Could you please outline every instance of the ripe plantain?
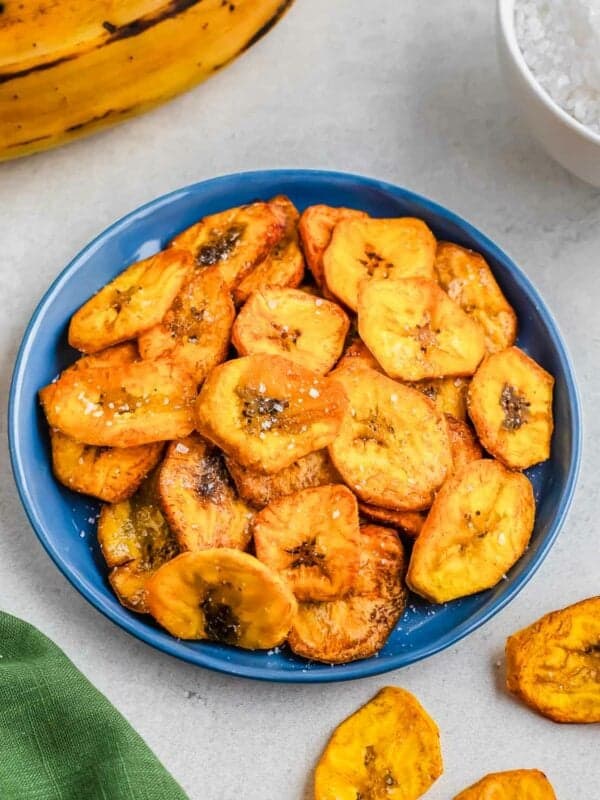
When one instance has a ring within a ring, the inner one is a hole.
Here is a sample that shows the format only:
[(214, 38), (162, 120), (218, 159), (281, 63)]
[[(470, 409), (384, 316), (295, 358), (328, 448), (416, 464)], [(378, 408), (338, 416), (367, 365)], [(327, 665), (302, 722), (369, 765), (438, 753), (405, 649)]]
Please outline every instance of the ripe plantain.
[(213, 73), (248, 48), (273, 26), (293, 0), (237, 0), (233, 3), (224, 3), (220, 0), (124, 0), (118, 3), (99, 3), (86, 0), (76, 3), (58, 0), (54, 2), (7, 0), (0, 13), (0, 160), (22, 156), (64, 143), (142, 112), (188, 89)]

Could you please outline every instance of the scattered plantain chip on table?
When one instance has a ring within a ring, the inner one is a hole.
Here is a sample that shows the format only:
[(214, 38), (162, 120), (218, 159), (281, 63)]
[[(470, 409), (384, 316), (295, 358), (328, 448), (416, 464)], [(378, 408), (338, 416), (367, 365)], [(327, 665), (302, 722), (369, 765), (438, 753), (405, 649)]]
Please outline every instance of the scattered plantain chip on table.
[(489, 774), (473, 785), (455, 796), (453, 800), (557, 800), (556, 796), (552, 787), (544, 773), (535, 769), (520, 769)]
[(158, 483), (159, 504), (182, 550), (194, 551), (218, 547), (226, 547), (245, 550), (251, 538), (250, 524), (254, 512), (237, 495), (225, 466), (222, 453), (213, 445), (195, 433), (171, 442), (159, 472)]
[(532, 625), (509, 637), (506, 644), (507, 687), (533, 709), (556, 722), (569, 723), (600, 723), (600, 595), (579, 602), (560, 610), (547, 614)]
[(416, 800), (424, 795), (443, 772), (443, 766), (438, 727), (416, 698), (406, 690), (396, 687), (385, 687), (371, 700), (339, 725), (330, 739), (317, 765), (315, 776), (315, 800), (359, 800)]

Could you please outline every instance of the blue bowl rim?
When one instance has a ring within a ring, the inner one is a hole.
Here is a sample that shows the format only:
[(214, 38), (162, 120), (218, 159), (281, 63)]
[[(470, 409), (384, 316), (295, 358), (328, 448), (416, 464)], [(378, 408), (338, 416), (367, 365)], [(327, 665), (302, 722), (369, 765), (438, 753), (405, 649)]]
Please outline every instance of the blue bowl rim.
[[(248, 171), (226, 174), (182, 187), (148, 201), (112, 223), (81, 249), (50, 285), (39, 302), (25, 330), (17, 356), (11, 382), (8, 407), (8, 434), (11, 465), (20, 500), (35, 534), (58, 569), (86, 600), (106, 617), (137, 638), (159, 650), (187, 662), (225, 674), (271, 682), (290, 683), (326, 683), (350, 680), (382, 674), (425, 659), (456, 643), (486, 623), (510, 603), (534, 576), (556, 540), (571, 506), (581, 465), (582, 437), (582, 408), (573, 365), (559, 326), (547, 305), (533, 284), (517, 264), (487, 236), (457, 214), (419, 194), (382, 180), (356, 174), (330, 170), (289, 168)], [(512, 579), (504, 593), (494, 605), (479, 612), (431, 644), (411, 653), (400, 653), (383, 661), (373, 658), (337, 666), (326, 672), (280, 671), (263, 667), (243, 666), (201, 650), (190, 651), (177, 639), (162, 640), (159, 632), (136, 618), (116, 618), (103, 593), (85, 586), (79, 577), (60, 556), (37, 516), (28, 489), (19, 446), (17, 404), (22, 382), (23, 370), (39, 317), (60, 291), (63, 282), (73, 274), (102, 243), (107, 236), (117, 233), (134, 219), (156, 210), (182, 195), (235, 179), (246, 180), (270, 178), (276, 181), (296, 180), (305, 177), (362, 184), (394, 195), (399, 192), (408, 200), (424, 207), (431, 214), (445, 218), (463, 230), (468, 236), (509, 270), (523, 292), (528, 294), (549, 329), (564, 372), (564, 378), (571, 410), (571, 428), (572, 456), (565, 485), (549, 531), (539, 546), (528, 570)]]

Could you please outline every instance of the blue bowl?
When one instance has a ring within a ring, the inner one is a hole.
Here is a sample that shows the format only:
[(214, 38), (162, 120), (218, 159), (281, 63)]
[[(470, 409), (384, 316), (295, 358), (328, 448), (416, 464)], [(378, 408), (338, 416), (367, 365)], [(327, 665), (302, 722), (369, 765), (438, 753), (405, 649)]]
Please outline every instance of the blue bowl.
[[(378, 674), (413, 663), (446, 648), (482, 625), (514, 598), (536, 571), (557, 537), (571, 502), (579, 467), (581, 443), (581, 412), (573, 371), (559, 328), (536, 290), (518, 267), (488, 238), (450, 211), (406, 190), (372, 179), (335, 172), (283, 170), (236, 174), (199, 183), (158, 198), (116, 222), (93, 241), (62, 272), (41, 300), (25, 333), (14, 371), (9, 402), (9, 439), (14, 476), (27, 515), (41, 543), (60, 570), (88, 601), (121, 627), (156, 648), (190, 662), (230, 674), (266, 680), (309, 683), (346, 680)], [(296, 658), (285, 647), (271, 652), (250, 652), (218, 644), (176, 640), (150, 620), (122, 608), (110, 588), (94, 532), (98, 504), (61, 486), (52, 477), (47, 429), (37, 401), (37, 391), (77, 357), (66, 341), (68, 318), (89, 297), (131, 262), (149, 256), (164, 246), (172, 236), (208, 213), (282, 193), (288, 195), (300, 209), (315, 203), (355, 207), (381, 217), (410, 215), (425, 219), (437, 236), (482, 252), (520, 320), (518, 344), (555, 376), (555, 429), (550, 460), (527, 472), (534, 485), (538, 506), (535, 528), (529, 550), (495, 589), (436, 607), (414, 598), (379, 655), (353, 663), (333, 667)]]

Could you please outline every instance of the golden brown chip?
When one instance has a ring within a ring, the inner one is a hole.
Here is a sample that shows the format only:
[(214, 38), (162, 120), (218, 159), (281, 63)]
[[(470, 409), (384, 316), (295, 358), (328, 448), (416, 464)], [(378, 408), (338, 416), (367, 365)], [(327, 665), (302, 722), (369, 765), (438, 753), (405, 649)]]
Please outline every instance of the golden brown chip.
[(341, 478), (332, 463), (327, 450), (325, 449), (310, 453), (282, 470), (272, 474), (265, 474), (256, 470), (244, 467), (232, 459), (225, 457), (227, 468), (236, 486), (239, 495), (244, 501), (257, 508), (262, 508), (273, 501), (303, 489), (341, 482)]
[(434, 493), (442, 484), (451, 470), (452, 460), (446, 419), (435, 408), (434, 404), (420, 393), (365, 367), (349, 367), (333, 372), (332, 376), (343, 385), (351, 406), (345, 414), (338, 435), (329, 447), (331, 458), (344, 480), (363, 502), (402, 511), (421, 510), (430, 507)]
[(453, 472), (457, 471), (470, 462), (483, 458), (483, 453), (474, 432), (468, 423), (454, 418), (453, 416), (446, 414), (453, 460)]
[(120, 602), (125, 606), (140, 613), (147, 613), (147, 584), (149, 579), (160, 566), (178, 554), (178, 546), (158, 506), (156, 495), (156, 477), (153, 473), (142, 485), (136, 494), (128, 500), (112, 505), (103, 505), (98, 522), (98, 540), (107, 565), (111, 569), (109, 580)]
[(265, 259), (250, 272), (233, 291), (234, 301), (239, 304), (245, 302), (252, 292), (270, 287), (289, 287), (294, 288), (300, 285), (304, 276), (304, 258), (300, 248), (297, 227), (299, 214), (293, 203), (286, 196), (277, 196), (270, 201), (270, 205), (277, 215), (281, 217), (284, 225), (284, 231), (280, 240), (275, 243)]
[(68, 335), (69, 345), (86, 353), (94, 353), (110, 346), (133, 338), (161, 321), (192, 269), (192, 260), (188, 253), (175, 249), (169, 249), (130, 266), (83, 305), (71, 318)]
[(76, 361), (67, 368), (69, 370), (76, 370), (85, 367), (112, 367), (121, 366), (135, 362), (140, 359), (138, 348), (136, 342), (126, 342), (111, 347), (93, 354), (83, 356)]
[(473, 785), (455, 796), (454, 800), (556, 800), (556, 796), (552, 787), (543, 772), (533, 769), (521, 769), (489, 774)]
[(50, 426), (83, 443), (100, 446), (117, 447), (131, 447), (188, 435), (194, 427), (193, 406), (196, 394), (196, 382), (186, 371), (166, 360), (160, 359), (152, 362), (144, 361), (109, 367), (84, 367), (66, 370), (57, 381), (40, 390), (40, 399)]
[(150, 360), (166, 355), (193, 375), (197, 383), (201, 383), (211, 369), (226, 358), (231, 330), (235, 316), (235, 309), (229, 292), (218, 271), (213, 268), (200, 271), (181, 290), (161, 323), (141, 335), (138, 342), (142, 358)]
[(328, 743), (317, 765), (315, 776), (315, 800), (416, 800), (424, 795), (442, 773), (443, 767), (438, 727), (412, 694), (397, 687), (385, 687), (370, 701), (338, 726)]
[(196, 434), (178, 439), (170, 444), (159, 474), (158, 487), (160, 506), (182, 550), (194, 551), (219, 547), (226, 547), (244, 550), (250, 541), (250, 523), (253, 513), (237, 495), (232, 485), (221, 454), (215, 447)]
[(596, 596), (544, 616), (534, 624), (509, 637), (506, 646), (507, 687), (533, 709), (556, 722), (569, 723), (600, 723), (600, 596)]
[(83, 444), (51, 428), (50, 435), (54, 476), (64, 485), (74, 491), (93, 496), (108, 503), (117, 503), (125, 500), (135, 493), (142, 481), (159, 461), (163, 448), (163, 443), (159, 442), (130, 448), (115, 448), (97, 447)]
[(364, 212), (354, 209), (339, 207), (332, 207), (325, 205), (315, 205), (307, 208), (301, 215), (298, 227), (302, 245), (308, 266), (318, 286), (325, 289), (325, 282), (323, 264), (323, 255), (329, 244), (335, 227), (341, 221), (351, 219), (367, 219), (368, 215)]
[(425, 223), (421, 220), (410, 218), (380, 219), (367, 218), (345, 220), (336, 224), (330, 243), (323, 256), (324, 273), (327, 286), (331, 292), (350, 308), (356, 311), (358, 307), (359, 284), (415, 277), (432, 280), (434, 275), (435, 238)]
[(404, 533), (412, 538), (416, 538), (419, 534), (426, 518), (426, 513), (413, 511), (398, 511), (390, 509), (359, 502), (358, 507), (361, 515), (373, 521), (387, 524), (399, 529)]
[(485, 259), (478, 253), (448, 242), (439, 242), (436, 250), (435, 270), (441, 286), (455, 302), (481, 326), (485, 333), (485, 341), (487, 352), (496, 352), (514, 344), (517, 333), (517, 317), (498, 285)]
[(217, 548), (195, 552), (183, 553), (158, 570), (148, 584), (148, 605), (150, 613), (173, 636), (183, 639), (206, 639), (249, 649), (268, 649), (281, 644), (286, 637), (297, 609), (296, 601), (293, 594), (282, 579), (254, 557), (235, 549)]
[(524, 469), (549, 458), (553, 428), (552, 402), (554, 378), (538, 364), (517, 347), (511, 347), (486, 358), (477, 371), (470, 385), (468, 397), (469, 413), (482, 444), (492, 455), (513, 469)]
[(360, 557), (358, 511), (355, 496), (344, 485), (329, 485), (303, 490), (272, 502), (254, 517), (253, 526), (254, 543), (257, 557), (285, 579), (299, 600), (328, 600), (343, 596), (353, 586), (359, 567)]
[(283, 357), (268, 355), (255, 355), (232, 360), (214, 369), (205, 381), (196, 405), (196, 425), (199, 432), (219, 446), (230, 457), (242, 465), (268, 473), (277, 472), (289, 466), (303, 456), (327, 446), (338, 432), (348, 402), (340, 383), (330, 378), (325, 378)]
[(361, 284), (359, 292), (358, 323), (360, 336), (390, 377), (411, 381), (450, 376), (468, 376), (474, 373), (485, 353), (484, 333), (481, 327), (475, 322), (432, 281), (416, 278), (408, 278), (403, 280), (385, 281), (366, 281)]
[(533, 528), (535, 513), (535, 503), (532, 486), (524, 475), (510, 471), (491, 458), (470, 462), (447, 481), (438, 493), (414, 546), (407, 575), (407, 583), (412, 590), (434, 603), (442, 603), (490, 588), (497, 584), (520, 557), (528, 545)]
[(298, 289), (266, 289), (253, 293), (237, 316), (232, 332), (232, 342), (240, 355), (253, 355), (259, 353), (280, 355), (318, 373), (327, 373), (340, 357), (350, 322), (344, 311), (335, 303), (319, 298), (314, 298)]
[(410, 382), (406, 382), (407, 385), (421, 392), (431, 399), (441, 412), (452, 415), (456, 419), (464, 421), (467, 417), (467, 396), (470, 380), (462, 377), (450, 377), (444, 378)]
[(345, 350), (342, 356), (336, 366), (336, 370), (344, 369), (349, 366), (353, 368), (357, 365), (366, 367), (377, 371), (383, 373), (383, 370), (374, 357), (360, 338), (355, 338)]
[(263, 202), (256, 202), (251, 204), (230, 209), (205, 217), (201, 220), (175, 237), (171, 243), (172, 246), (188, 251), (193, 255), (197, 268), (217, 267), (227, 287), (232, 290), (267, 256), (271, 248), (284, 235), (284, 223), (271, 204)]
[(360, 568), (353, 587), (348, 595), (339, 599), (323, 602), (301, 602), (288, 639), (290, 647), (296, 654), (309, 659), (329, 663), (344, 663), (372, 656), (382, 648), (404, 609), (406, 601), (406, 593), (403, 582), (405, 567), (403, 547), (397, 535), (390, 529), (372, 525), (365, 525), (360, 528)]

